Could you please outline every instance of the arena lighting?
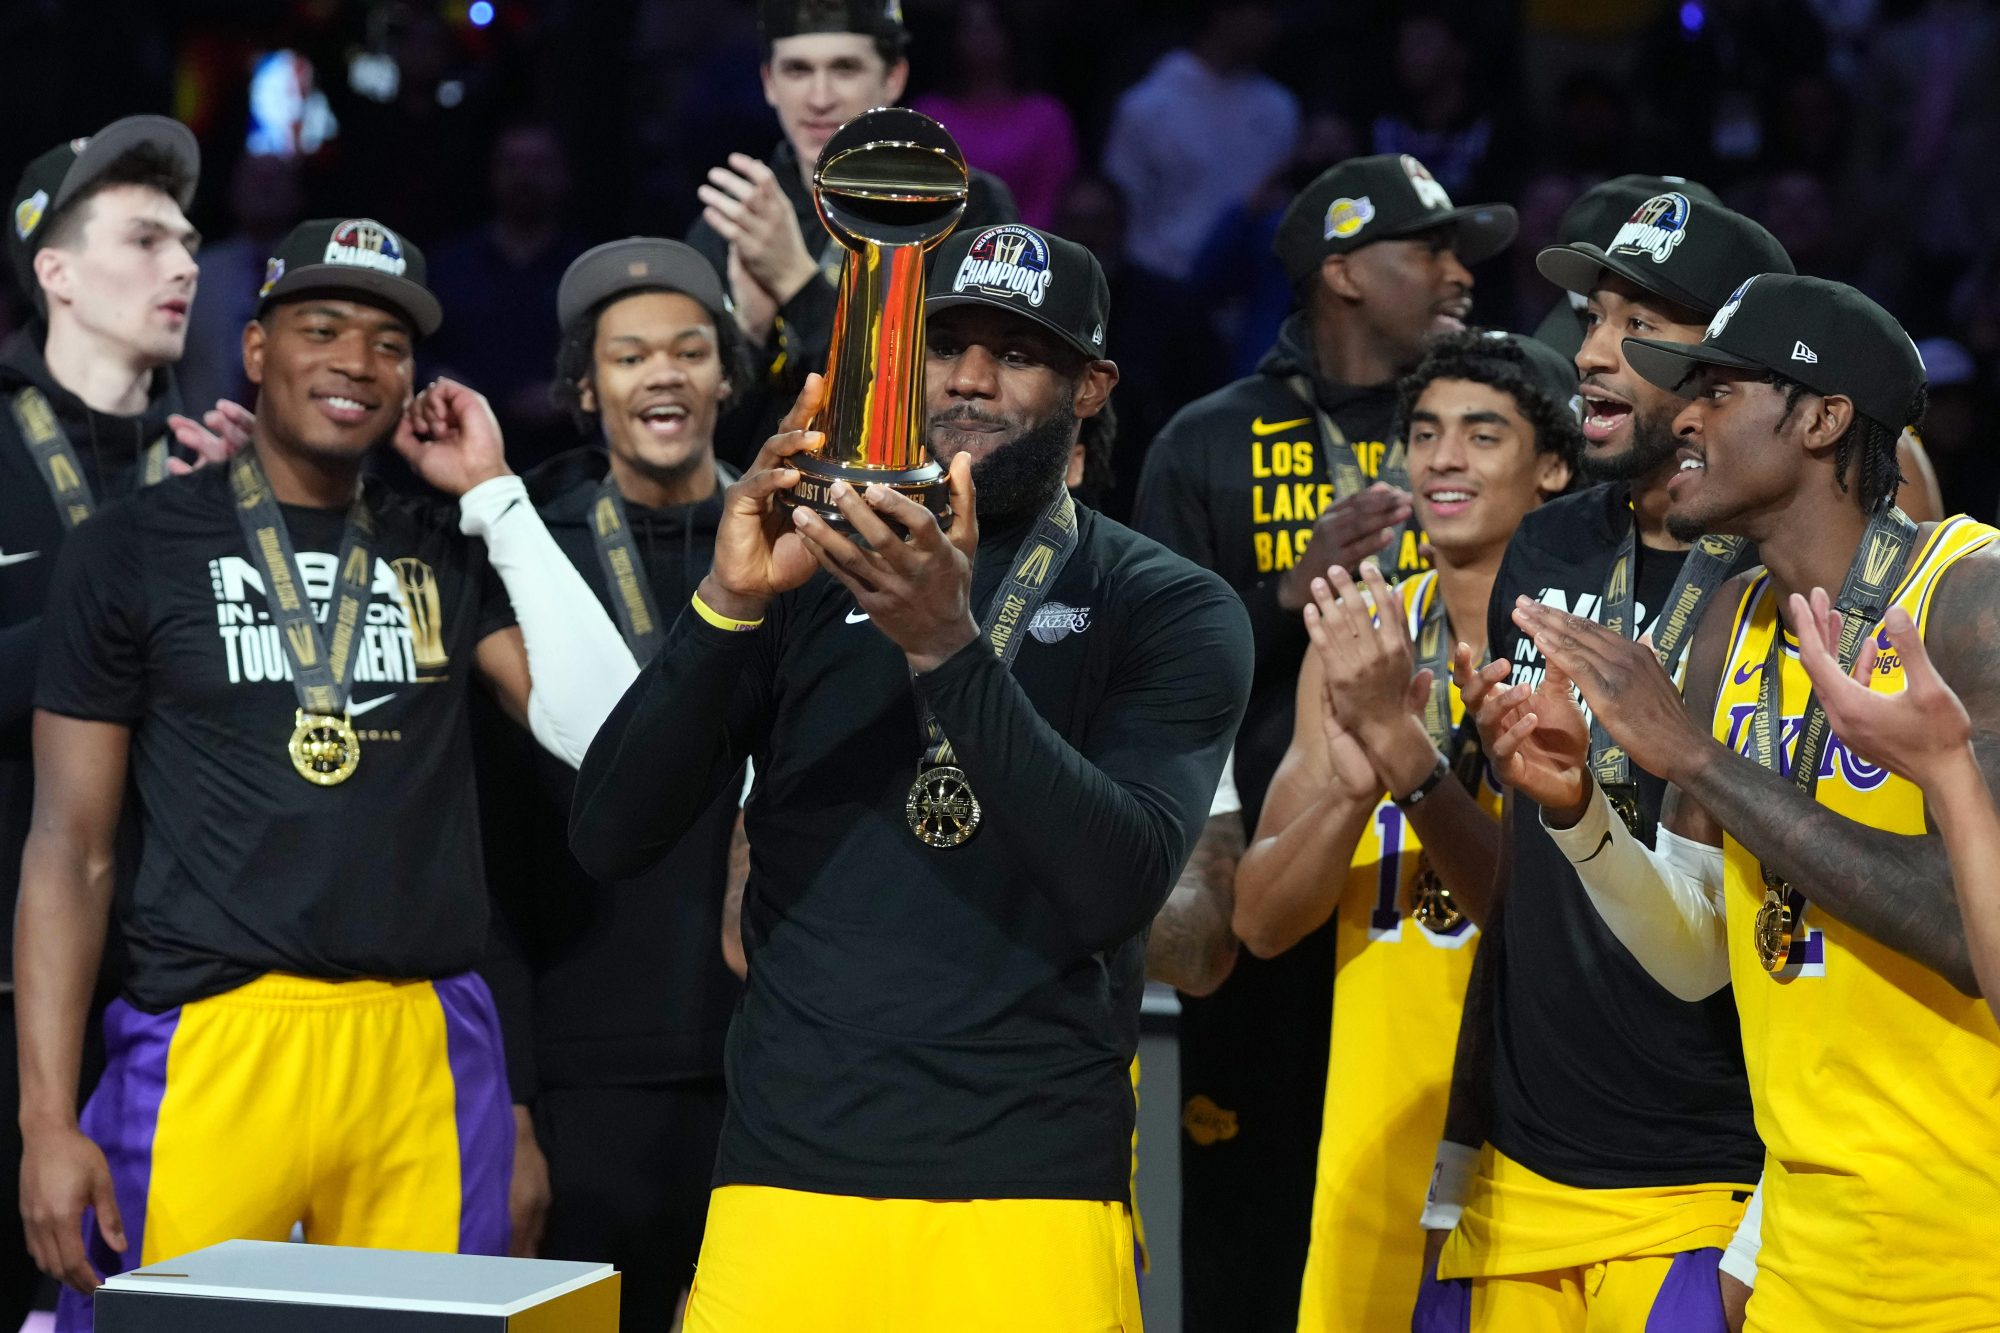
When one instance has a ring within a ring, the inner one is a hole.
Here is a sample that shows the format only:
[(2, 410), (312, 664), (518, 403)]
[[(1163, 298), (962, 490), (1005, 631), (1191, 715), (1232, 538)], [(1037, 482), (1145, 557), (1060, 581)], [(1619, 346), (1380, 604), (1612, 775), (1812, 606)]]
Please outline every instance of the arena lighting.
[(467, 18), (473, 26), (482, 28), (488, 26), (495, 18), (495, 6), (488, 0), (474, 0), (467, 10)]
[[(1699, 0), (1686, 0), (1679, 8), (1679, 19), (1684, 32), (1691, 38), (1699, 35), (1705, 26), (1705, 11)], [(475, 5), (475, 10), (480, 6)]]

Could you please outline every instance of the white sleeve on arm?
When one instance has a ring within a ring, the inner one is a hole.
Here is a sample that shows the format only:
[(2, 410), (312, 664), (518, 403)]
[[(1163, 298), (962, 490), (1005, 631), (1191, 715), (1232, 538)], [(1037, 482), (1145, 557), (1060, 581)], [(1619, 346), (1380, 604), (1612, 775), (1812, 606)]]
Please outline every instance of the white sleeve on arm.
[(532, 734), (545, 749), (577, 768), (597, 730), (639, 672), (637, 663), (597, 598), (551, 536), (533, 506), (519, 476), (509, 475), (482, 482), (460, 498), (461, 532), (485, 540), (491, 564), (504, 585), (522, 633), (531, 677), (528, 717)]
[(1761, 1247), (1762, 1185), (1761, 1179), (1748, 1203), (1743, 1217), (1719, 1263), (1720, 1271), (1738, 1280), (1746, 1286), (1755, 1288), (1758, 1255)]
[(1723, 859), (1721, 849), (1681, 838), (1664, 828), (1658, 829), (1659, 850), (1647, 849), (1612, 811), (1602, 789), (1595, 787), (1584, 816), (1570, 829), (1544, 828), (1575, 867), (1586, 890), (1607, 927), (1655, 980), (1680, 999), (1691, 1001), (1705, 998), (1729, 983), (1723, 892)]
[(1240, 813), (1242, 809), (1242, 802), (1235, 782), (1233, 769), (1234, 753), (1232, 748), (1225, 757), (1225, 762), (1218, 781), (1217, 790), (1212, 800), (1208, 818)]

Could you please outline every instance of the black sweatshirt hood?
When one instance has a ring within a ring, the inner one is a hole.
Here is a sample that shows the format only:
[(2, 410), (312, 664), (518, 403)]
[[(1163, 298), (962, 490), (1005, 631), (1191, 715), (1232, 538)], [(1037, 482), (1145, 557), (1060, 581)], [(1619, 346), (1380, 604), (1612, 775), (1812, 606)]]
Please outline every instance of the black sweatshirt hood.
[(1350, 385), (1329, 380), (1320, 374), (1316, 364), (1309, 321), (1305, 312), (1299, 309), (1286, 317), (1273, 344), (1257, 365), (1257, 374), (1282, 382), (1303, 374), (1310, 381), (1319, 407), (1337, 418), (1356, 405), (1376, 400), (1393, 399), (1396, 392), (1396, 381), (1373, 385)]
[[(33, 324), (14, 333), (0, 347), (0, 397), (10, 400), (17, 390), (30, 385), (42, 389), (84, 466), (91, 472), (133, 466), (145, 447), (167, 431), (166, 417), (185, 410), (171, 368), (164, 366), (154, 373), (146, 406), (137, 416), (123, 416), (97, 412), (53, 379), (43, 355), (41, 326)], [(0, 410), (7, 410), (11, 429), (11, 408), (0, 403)]]

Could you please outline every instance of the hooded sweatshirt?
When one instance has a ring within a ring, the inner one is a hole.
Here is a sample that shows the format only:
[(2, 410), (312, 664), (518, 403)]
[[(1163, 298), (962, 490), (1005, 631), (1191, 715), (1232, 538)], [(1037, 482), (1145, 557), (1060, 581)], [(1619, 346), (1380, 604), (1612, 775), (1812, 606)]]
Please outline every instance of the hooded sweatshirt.
[[(27, 386), (39, 388), (52, 407), (98, 506), (138, 490), (144, 449), (166, 432), (166, 417), (183, 409), (171, 370), (156, 371), (145, 408), (133, 417), (95, 412), (53, 379), (42, 354), (43, 328), (31, 324), (0, 345), (0, 887), (8, 923), (13, 920), (21, 860), (33, 804), (31, 725), (43, 612), (56, 559), (68, 532), (41, 470), (27, 446), (12, 409), (15, 395)], [(0, 982), (12, 988), (12, 932), (8, 928), (0, 945)], [(134, 869), (134, 857), (120, 855), (121, 868)]]
[[(738, 803), (734, 787), (704, 812), (674, 850), (645, 875), (603, 882), (588, 876), (568, 850), (568, 820), (575, 773), (502, 721), (483, 738), (480, 771), (491, 877), (498, 905), (496, 953), (484, 972), (498, 999), (515, 1101), (529, 1103), (541, 1086), (656, 1086), (721, 1076), (722, 1043), (741, 987), (722, 959), (720, 944), (728, 849)], [(695, 504), (656, 509), (625, 502), (637, 553), (662, 623), (671, 623), (710, 567), (725, 487), (736, 474), (718, 464), (718, 490)], [(527, 477), (530, 496), (558, 544), (614, 618), (589, 519), (609, 464), (603, 448), (589, 445), (554, 457)]]

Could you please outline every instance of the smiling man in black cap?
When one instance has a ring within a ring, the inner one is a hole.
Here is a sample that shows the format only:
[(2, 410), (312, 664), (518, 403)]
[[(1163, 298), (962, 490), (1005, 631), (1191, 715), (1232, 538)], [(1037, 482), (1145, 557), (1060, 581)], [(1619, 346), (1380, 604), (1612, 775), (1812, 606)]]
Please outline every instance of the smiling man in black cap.
[[(192, 132), (165, 117), (137, 115), (51, 149), (30, 163), (7, 204), (7, 248), (12, 276), (35, 316), (0, 349), (0, 907), (11, 922), (33, 798), (30, 722), (44, 606), (57, 556), (71, 528), (98, 506), (188, 465), (169, 454), (170, 418), (181, 405), (171, 366), (181, 357), (198, 275), (193, 254), (199, 238), (183, 214), (196, 189), (199, 155)], [(0, 1325), (13, 1327), (26, 1315), (37, 1278), (18, 1230), (16, 1198), (0, 1199)], [(11, 933), (0, 947), (0, 1103), (12, 1104), (15, 1073)], [(0, 1124), (0, 1177), (10, 1193), (18, 1184), (19, 1133), (11, 1118)]]
[[(545, 746), (574, 762), (633, 667), (631, 655), (528, 504), (484, 399), (446, 380), (412, 397), (413, 343), (442, 319), (417, 247), (375, 219), (302, 223), (270, 260), (257, 314), (242, 339), (246, 374), (258, 390), (251, 444), (228, 462), (116, 502), (72, 532), (54, 580), (36, 695), (36, 811), (23, 862), (19, 932), (35, 944), (20, 968), (24, 1208), (36, 1261), (66, 1284), (60, 1328), (86, 1328), (98, 1277), (236, 1236), (283, 1240), (297, 1223), (317, 1242), (495, 1253), (505, 1248), (512, 1130), (490, 997), (470, 969), (484, 950), (487, 915), (472, 788), (466, 693), (477, 674)], [(124, 992), (106, 1014), (108, 1070), (79, 1121), (75, 1101), (84, 1008), (112, 901), (116, 830), (129, 769), (144, 810), (144, 856), (122, 916), (130, 961)], [(360, 482), (365, 456), (391, 438), (419, 475), (458, 502), (397, 497)]]
[[(1133, 525), (1228, 580), (1249, 607), (1256, 648), (1256, 685), (1233, 760), (1241, 814), (1217, 808), (1196, 859), (1225, 865), (1239, 850), (1292, 733), (1294, 687), (1308, 641), (1300, 616), (1312, 576), (1378, 553), (1385, 568), (1406, 574), (1422, 568), (1401, 443), (1394, 438), (1398, 377), (1416, 365), (1431, 334), (1462, 329), (1471, 309), (1472, 265), (1497, 253), (1513, 240), (1517, 217), (1505, 204), (1457, 207), (1421, 163), (1404, 154), (1343, 161), (1321, 175), (1292, 202), (1273, 245), (1300, 302), (1257, 372), (1187, 406), (1159, 433), (1146, 458)], [(1334, 969), (1330, 929), (1271, 962), (1243, 959), (1217, 994), (1184, 1004), (1182, 1029), (1185, 1298), (1190, 1320), (1202, 1328), (1292, 1329), (1306, 1250), (1328, 1035), (1324, 1017)], [(1177, 916), (1161, 923), (1154, 938), (1205, 953), (1212, 930), (1188, 929)], [(1152, 966), (1169, 979), (1191, 969), (1161, 953)]]
[[(834, 490), (866, 548), (778, 498), (800, 475), (783, 465), (810, 437), (780, 434), (725, 499), (714, 565), (594, 744), (580, 774), (571, 844), (600, 878), (636, 874), (654, 864), (754, 755), (757, 777), (747, 812), (754, 862), (742, 912), (749, 983), (728, 1039), (729, 1112), (687, 1326), (692, 1330), (994, 1330), (1138, 1327), (1127, 1177), (1144, 932), (1192, 846), (1242, 706), (1250, 665), (1241, 605), (1215, 576), (1072, 502), (1062, 482), (1082, 420), (1102, 410), (1118, 372), (1101, 354), (1109, 310), (1103, 271), (1083, 247), (1018, 224), (962, 231), (942, 244), (931, 268), (926, 366), (928, 445), (949, 470), (955, 519), (947, 532), (916, 503), (878, 488)], [(787, 425), (798, 427), (818, 404), (815, 379)]]
[[(1668, 522), (1680, 534), (1730, 533), (1754, 542), (1764, 563), (1714, 598), (1694, 637), (1685, 704), (1650, 652), (1585, 620), (1522, 600), (1512, 618), (1551, 661), (1546, 685), (1493, 698), (1486, 724), (1497, 760), (1518, 768), (1609, 930), (1665, 990), (1688, 1001), (1733, 990), (1764, 1156), (1762, 1246), (1746, 1327), (1766, 1331), (1829, 1327), (1930, 1332), (2000, 1325), (2000, 1288), (1987, 1264), (1963, 1262), (2000, 1212), (2000, 1131), (1991, 1100), (2000, 1080), (2000, 1027), (1979, 997), (1945, 850), (1915, 785), (1858, 755), (1833, 734), (1789, 639), (1803, 621), (1850, 671), (1868, 638), (1880, 644), (1864, 670), (1873, 690), (1902, 690), (1905, 665), (1880, 630), (1888, 612), (1919, 631), (1938, 674), (1959, 694), (1978, 734), (2000, 729), (2000, 675), (1991, 646), (2000, 626), (2000, 531), (1962, 517), (1919, 525), (1896, 508), (1898, 435), (1922, 417), (1925, 370), (1906, 333), (1887, 312), (1850, 286), (1771, 273), (1745, 282), (1718, 312), (1698, 345), (1630, 338), (1625, 355), (1648, 381), (1690, 396), (1675, 424), (1681, 444)], [(1636, 841), (1611, 814), (1589, 766), (1575, 762), (1586, 727), (1567, 690), (1572, 679), (1603, 729), (1672, 788), (1656, 850)], [(1993, 752), (1981, 748), (1986, 783), (2000, 775)]]
[[(503, 725), (491, 739), (510, 748), (481, 772), (492, 877), (514, 950), (482, 971), (495, 983), (518, 1116), (533, 1114), (553, 1187), (542, 1257), (613, 1262), (623, 1274), (621, 1324), (630, 1331), (667, 1329), (695, 1266), (723, 1114), (722, 1045), (740, 987), (723, 958), (725, 863), (737, 807), (736, 791), (721, 794), (649, 873), (631, 879), (596, 881), (570, 856), (566, 829), (575, 773), (548, 755), (536, 755), (518, 728)], [(556, 298), (562, 333), (555, 374), (557, 399), (593, 439), (537, 468), (527, 479), (528, 491), (562, 552), (618, 624), (635, 659), (647, 662), (710, 565), (724, 489), (737, 475), (713, 457), (717, 413), (745, 372), (745, 352), (718, 278), (706, 260), (679, 241), (634, 237), (599, 245), (578, 258), (564, 275)]]

